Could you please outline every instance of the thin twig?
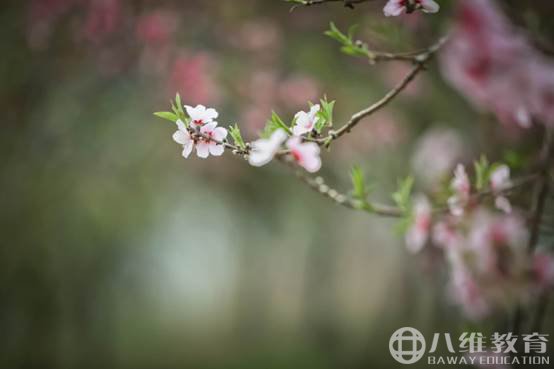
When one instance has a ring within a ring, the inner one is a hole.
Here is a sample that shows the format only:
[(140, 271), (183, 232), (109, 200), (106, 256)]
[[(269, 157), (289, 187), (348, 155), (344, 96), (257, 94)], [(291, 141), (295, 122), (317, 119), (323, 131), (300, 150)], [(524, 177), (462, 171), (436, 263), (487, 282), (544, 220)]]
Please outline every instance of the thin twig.
[(363, 119), (379, 110), (388, 104), (410, 84), (414, 79), (425, 67), (425, 63), (430, 60), (433, 55), (442, 47), (447, 40), (447, 36), (445, 36), (423, 53), (415, 57), (414, 62), (415, 64), (411, 70), (397, 85), (378, 101), (366, 108), (354, 114), (349, 121), (336, 131), (330, 131), (327, 136), (309, 140), (319, 143), (317, 144), (328, 146), (331, 142), (348, 133)]

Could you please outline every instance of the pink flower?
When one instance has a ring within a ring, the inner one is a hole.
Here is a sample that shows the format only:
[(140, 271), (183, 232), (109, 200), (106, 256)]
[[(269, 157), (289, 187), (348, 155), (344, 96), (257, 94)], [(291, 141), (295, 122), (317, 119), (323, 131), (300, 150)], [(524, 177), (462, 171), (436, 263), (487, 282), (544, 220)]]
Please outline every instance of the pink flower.
[(303, 106), (308, 101), (312, 101), (318, 98), (319, 92), (318, 85), (314, 79), (308, 76), (298, 75), (289, 78), (280, 84), (278, 88), (278, 95), (281, 102), (289, 109), (297, 109)]
[(94, 43), (97, 43), (103, 40), (107, 36), (111, 34), (122, 24), (121, 19), (121, 7), (120, 0), (99, 0), (97, 1), (90, 2), (90, 8), (88, 12), (87, 18), (84, 24), (84, 32), (86, 39)]
[(419, 252), (425, 245), (428, 241), (432, 223), (432, 208), (428, 199), (424, 196), (420, 196), (415, 199), (413, 212), (414, 218), (412, 225), (406, 234), (406, 242), (408, 250), (414, 253)]
[(177, 57), (170, 68), (168, 83), (168, 89), (172, 97), (176, 92), (180, 92), (183, 99), (194, 104), (204, 102), (215, 102), (221, 97), (214, 78), (216, 74), (217, 65), (213, 57), (208, 54), (200, 53), (192, 55), (181, 55)]
[(273, 132), (269, 139), (260, 139), (255, 141), (251, 143), (251, 151), (249, 155), (249, 163), (252, 165), (257, 167), (262, 166), (270, 162), (281, 146), (287, 138), (287, 133), (282, 129), (280, 128)]
[(191, 123), (193, 127), (201, 127), (206, 124), (211, 123), (213, 120), (218, 118), (218, 113), (215, 109), (211, 108), (207, 108), (202, 105), (197, 105), (196, 107), (192, 107), (185, 104), (185, 108), (187, 113), (191, 119)]
[(431, 0), (389, 0), (385, 6), (383, 10), (385, 16), (398, 16), (405, 12), (410, 12), (415, 9), (420, 9), (424, 12), (429, 13), (435, 13), (439, 11), (440, 7), (435, 1)]
[(461, 163), (456, 168), (454, 173), (454, 177), (451, 183), (451, 187), (454, 192), (453, 196), (448, 199), (448, 203), (451, 213), (456, 216), (460, 216), (463, 215), (465, 206), (466, 206), (469, 200), (470, 190), (470, 182), (464, 167)]
[(297, 164), (301, 166), (309, 172), (313, 173), (318, 171), (321, 167), (320, 150), (319, 146), (315, 142), (310, 142), (302, 143), (301, 138), (297, 136), (293, 136), (287, 141), (286, 146), (290, 149), (290, 153), (293, 158)]
[(227, 130), (222, 127), (217, 127), (217, 122), (210, 122), (202, 126), (199, 131), (206, 138), (202, 138), (196, 143), (197, 156), (201, 158), (207, 158), (210, 154), (214, 156), (221, 156), (224, 151), (224, 146), (222, 142), (227, 136)]
[(453, 272), (450, 286), (451, 290), (451, 297), (456, 303), (460, 304), (466, 316), (476, 320), (481, 319), (488, 315), (491, 311), (491, 307), (483, 291), (477, 282), (465, 268), (461, 267), (457, 267)]
[(135, 30), (138, 40), (147, 45), (154, 46), (164, 45), (168, 42), (175, 31), (177, 25), (176, 18), (171, 13), (167, 13), (160, 11), (154, 11), (141, 16), (137, 21)]
[(294, 135), (299, 136), (303, 134), (311, 132), (315, 128), (315, 124), (317, 123), (319, 119), (316, 114), (320, 111), (320, 106), (321, 105), (317, 104), (312, 106), (309, 112), (303, 112), (305, 111), (298, 112), (295, 116), (295, 122), (294, 126), (292, 130)]
[(554, 122), (554, 91), (553, 64), (535, 50), (525, 35), (514, 27), (498, 8), (493, 0), (465, 0), (460, 2), (457, 20), (448, 43), (441, 54), (441, 65), (443, 74), (447, 80), (478, 108), (492, 111), (501, 122), (527, 128), (535, 119), (549, 125)]
[(510, 202), (507, 197), (504, 196), (500, 193), (505, 190), (511, 186), (510, 175), (510, 168), (506, 165), (500, 165), (491, 173), (490, 180), (490, 185), (492, 190), (495, 195), (495, 206), (506, 213), (510, 213), (512, 211)]
[(191, 136), (182, 120), (178, 119), (176, 123), (178, 128), (178, 129), (173, 135), (173, 140), (179, 144), (183, 146), (183, 150), (182, 155), (183, 157), (188, 158), (194, 146), (194, 141)]

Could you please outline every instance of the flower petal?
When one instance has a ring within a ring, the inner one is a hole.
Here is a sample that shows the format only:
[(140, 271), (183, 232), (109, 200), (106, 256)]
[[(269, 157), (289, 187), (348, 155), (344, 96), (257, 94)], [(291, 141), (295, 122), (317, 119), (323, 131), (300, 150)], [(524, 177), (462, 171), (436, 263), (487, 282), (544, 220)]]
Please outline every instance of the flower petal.
[(226, 129), (222, 127), (218, 127), (214, 129), (213, 133), (213, 137), (215, 140), (222, 141), (226, 138), (228, 133)]
[(188, 157), (192, 151), (194, 146), (193, 142), (189, 142), (188, 144), (183, 145), (183, 149), (182, 154), (183, 157), (188, 158)]
[(389, 17), (390, 16), (398, 16), (407, 9), (403, 6), (401, 1), (397, 0), (389, 0), (387, 4), (385, 6), (383, 10), (385, 16)]
[(214, 156), (221, 156), (224, 152), (224, 146), (219, 144), (214, 143), (216, 142), (212, 142), (208, 145), (209, 149), (209, 153)]
[(172, 137), (175, 142), (179, 144), (184, 145), (190, 142), (191, 141), (190, 136), (186, 131), (179, 130), (175, 132)]
[(437, 3), (433, 0), (421, 0), (422, 10), (427, 13), (437, 13), (440, 9), (440, 7), (438, 3)]
[(198, 142), (196, 145), (197, 156), (201, 158), (207, 158), (209, 155), (209, 144), (205, 142)]

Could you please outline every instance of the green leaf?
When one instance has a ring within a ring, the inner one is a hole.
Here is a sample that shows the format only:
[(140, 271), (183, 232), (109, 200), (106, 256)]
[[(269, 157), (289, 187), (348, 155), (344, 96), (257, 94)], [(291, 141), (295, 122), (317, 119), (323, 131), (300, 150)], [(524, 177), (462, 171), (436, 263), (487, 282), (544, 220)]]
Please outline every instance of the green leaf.
[(365, 177), (363, 172), (359, 166), (354, 166), (351, 171), (351, 179), (353, 187), (352, 195), (355, 199), (359, 201), (358, 208), (368, 211), (372, 211), (373, 209), (371, 205), (368, 201), (368, 197), (370, 193), (370, 188), (366, 184)]
[(327, 127), (331, 127), (333, 123), (333, 113), (334, 109), (335, 101), (328, 102), (326, 95), (324, 98), (320, 100), (320, 106), (321, 108), (317, 115), (319, 119), (316, 123), (315, 127), (316, 133), (321, 133), (322, 130)]
[(475, 175), (476, 175), (475, 182), (475, 186), (478, 191), (480, 191), (484, 189), (489, 180), (491, 169), (488, 160), (485, 155), (481, 155), (480, 159), (474, 163)]
[(331, 22), (330, 25), (330, 29), (324, 32), (325, 35), (334, 39), (339, 42), (343, 44), (346, 44), (351, 43), (351, 39), (346, 35), (339, 30), (333, 22)]
[(175, 123), (178, 119), (179, 119), (177, 115), (171, 112), (155, 112), (154, 115), (162, 119), (164, 119)]
[(414, 178), (412, 176), (408, 176), (403, 180), (398, 182), (398, 190), (392, 194), (392, 198), (396, 204), (401, 210), (406, 211), (411, 208), (411, 196), (414, 182)]
[(229, 129), (229, 133), (230, 135), (233, 139), (235, 145), (241, 149), (246, 149), (246, 146), (241, 134), (240, 130), (237, 124), (233, 125), (235, 126), (230, 126)]
[(345, 34), (338, 29), (332, 21), (330, 24), (330, 29), (323, 34), (327, 35), (342, 44), (341, 51), (346, 54), (351, 56), (360, 57), (366, 57), (372, 59), (374, 58), (374, 54), (370, 51), (367, 45), (361, 42), (354, 40), (354, 35), (358, 25), (354, 25), (350, 27), (347, 34)]

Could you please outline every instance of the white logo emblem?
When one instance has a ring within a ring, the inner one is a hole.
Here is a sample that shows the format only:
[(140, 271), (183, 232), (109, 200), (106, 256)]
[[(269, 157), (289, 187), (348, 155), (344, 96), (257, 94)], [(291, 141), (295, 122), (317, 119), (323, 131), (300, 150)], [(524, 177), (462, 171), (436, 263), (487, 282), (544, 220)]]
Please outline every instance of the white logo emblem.
[(426, 345), (424, 337), (417, 329), (409, 327), (404, 327), (395, 331), (392, 335), (389, 342), (389, 349), (392, 356), (395, 360), (402, 364), (411, 364), (415, 363), (421, 359), (425, 353)]

